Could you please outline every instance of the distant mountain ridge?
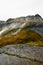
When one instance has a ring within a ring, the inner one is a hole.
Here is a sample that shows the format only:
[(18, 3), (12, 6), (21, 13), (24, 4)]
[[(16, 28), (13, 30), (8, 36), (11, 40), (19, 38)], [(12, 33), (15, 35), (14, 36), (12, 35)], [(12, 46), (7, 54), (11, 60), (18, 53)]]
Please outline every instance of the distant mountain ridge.
[(31, 15), (24, 17), (12, 18), (10, 18), (6, 21), (2, 21), (0, 20), (1, 25), (2, 24), (6, 22), (7, 23), (8, 22), (17, 20), (17, 19), (26, 21), (30, 20), (34, 20), (43, 22), (43, 18), (38, 14), (34, 15)]
[(31, 20), (35, 20), (38, 21), (43, 22), (43, 18), (38, 14), (34, 15), (32, 15), (24, 17), (15, 18), (17, 19), (27, 21)]
[[(15, 18), (10, 18), (6, 21), (0, 21), (0, 35), (5, 34), (10, 32), (8, 31), (11, 31), (16, 29), (15, 33), (14, 31), (13, 32), (14, 35), (21, 31), (21, 29), (24, 29), (22, 28), (27, 27), (31, 29), (29, 30), (33, 30), (43, 36), (43, 19), (39, 14), (35, 14), (37, 15), (33, 15), (24, 17), (20, 17), (13, 19)], [(12, 34), (12, 33), (11, 32), (11, 34)]]

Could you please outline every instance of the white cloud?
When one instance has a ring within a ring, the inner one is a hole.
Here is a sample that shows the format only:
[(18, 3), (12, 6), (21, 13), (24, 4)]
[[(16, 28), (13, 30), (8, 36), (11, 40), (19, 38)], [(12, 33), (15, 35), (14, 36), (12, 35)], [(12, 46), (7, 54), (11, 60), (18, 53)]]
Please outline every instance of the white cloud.
[(43, 18), (43, 0), (0, 0), (0, 19), (7, 20), (5, 19), (18, 17), (20, 16), (33, 15), (37, 13), (39, 13)]

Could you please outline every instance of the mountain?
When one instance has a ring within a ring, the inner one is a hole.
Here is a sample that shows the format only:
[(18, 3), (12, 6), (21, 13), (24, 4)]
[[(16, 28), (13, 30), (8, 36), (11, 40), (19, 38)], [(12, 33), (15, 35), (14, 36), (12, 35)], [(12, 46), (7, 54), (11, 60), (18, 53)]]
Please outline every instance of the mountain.
[[(43, 19), (39, 14), (35, 14), (37, 15), (33, 15), (24, 17), (20, 17), (13, 19), (14, 18), (10, 18), (6, 21), (1, 22), (0, 20), (0, 46), (3, 46), (4, 45), (13, 43), (13, 44), (16, 43), (23, 43), (34, 42), (41, 41), (42, 44), (43, 40)], [(5, 42), (5, 40), (6, 40), (6, 41)], [(39, 44), (40, 44), (40, 43), (39, 42)], [(42, 45), (43, 47), (43, 44)], [(2, 44), (3, 44), (3, 45), (2, 45)]]
[(25, 21), (34, 20), (43, 22), (43, 18), (38, 14), (37, 14), (35, 15), (34, 15), (23, 17), (16, 18), (16, 20), (21, 20)]
[[(39, 14), (35, 14), (37, 15), (33, 15), (24, 17), (14, 18), (16, 19), (10, 18), (6, 21), (0, 21), (0, 36), (3, 34), (10, 33), (8, 32), (16, 29), (18, 30), (16, 31), (18, 31), (23, 28), (27, 26), (28, 27), (32, 30), (36, 31), (37, 32), (42, 36), (43, 36), (43, 19)], [(14, 31), (14, 33), (15, 33), (15, 32)], [(11, 34), (12, 34), (12, 33), (11, 32)]]
[(34, 15), (36, 16), (31, 15), (33, 16), (28, 16), (27, 15), (26, 20), (32, 20), (41, 21), (42, 22), (43, 21), (42, 17), (38, 14)]

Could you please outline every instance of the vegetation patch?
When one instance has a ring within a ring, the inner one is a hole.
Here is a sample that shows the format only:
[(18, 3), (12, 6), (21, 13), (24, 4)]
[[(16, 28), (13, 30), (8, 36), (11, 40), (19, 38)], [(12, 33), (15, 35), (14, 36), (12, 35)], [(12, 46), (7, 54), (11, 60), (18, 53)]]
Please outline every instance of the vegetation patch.
[[(0, 38), (0, 47), (2, 47), (6, 45), (15, 44), (21, 44), (22, 42), (22, 44), (26, 43), (37, 46), (43, 46), (43, 37), (42, 37), (37, 33), (33, 31), (26, 29), (21, 30), (17, 35), (8, 35), (4, 37)], [(21, 47), (20, 45), (19, 47)]]

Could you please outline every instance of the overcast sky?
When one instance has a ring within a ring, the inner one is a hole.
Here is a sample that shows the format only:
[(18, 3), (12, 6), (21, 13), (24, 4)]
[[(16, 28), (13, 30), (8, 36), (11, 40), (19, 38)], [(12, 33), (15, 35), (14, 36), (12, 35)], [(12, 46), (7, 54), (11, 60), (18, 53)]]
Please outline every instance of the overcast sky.
[(37, 13), (41, 15), (43, 18), (43, 0), (0, 0), (0, 20), (7, 20), (9, 18), (14, 18), (22, 16), (33, 15), (37, 14)]

